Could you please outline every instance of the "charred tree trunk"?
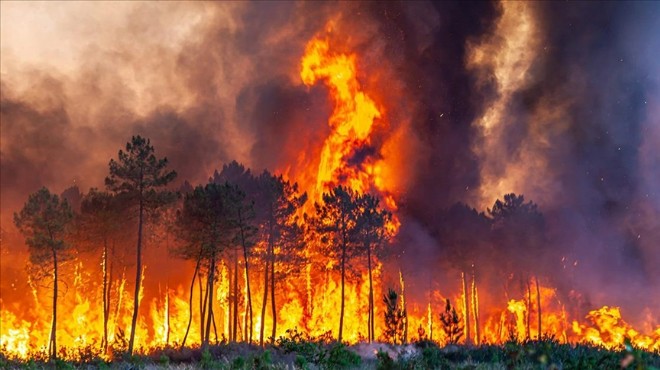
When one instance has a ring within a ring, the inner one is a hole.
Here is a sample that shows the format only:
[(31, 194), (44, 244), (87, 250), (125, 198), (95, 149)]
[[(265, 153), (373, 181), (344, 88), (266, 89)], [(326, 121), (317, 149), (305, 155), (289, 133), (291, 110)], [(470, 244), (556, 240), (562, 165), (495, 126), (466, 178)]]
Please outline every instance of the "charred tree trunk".
[(465, 320), (464, 324), (466, 337), (466, 344), (471, 344), (470, 318), (469, 294), (466, 275), (464, 271), (460, 273), (461, 275), (463, 289), (464, 307), (464, 316)]
[(542, 331), (542, 316), (541, 303), (540, 288), (538, 278), (538, 276), (535, 276), (536, 293), (537, 299), (537, 308), (538, 328), (538, 332), (537, 339), (541, 341)]
[(57, 315), (57, 306), (58, 284), (58, 262), (56, 249), (53, 247), (52, 249), (53, 263), (54, 268), (53, 277), (54, 282), (53, 287), (53, 297), (52, 320), (52, 324), (49, 343), (49, 350), (50, 356), (53, 360), (57, 358), (56, 331)]
[(273, 344), (275, 342), (277, 326), (277, 311), (275, 297), (275, 287), (276, 283), (275, 270), (275, 257), (274, 246), (271, 252), (270, 264), (271, 270), (271, 277), (270, 281), (271, 287), (271, 305), (273, 324), (272, 326), (271, 341)]
[(260, 347), (261, 345), (263, 348), (264, 342), (265, 317), (269, 288), (268, 282), (268, 278), (269, 266), (268, 259), (267, 257), (264, 269), (264, 290), (262, 306), (261, 315), (260, 335), (259, 339)]
[(104, 238), (104, 245), (102, 261), (103, 271), (102, 294), (103, 298), (103, 336), (101, 344), (101, 347), (104, 353), (107, 351), (108, 343), (108, 331), (109, 309), (109, 298), (108, 273), (108, 247), (107, 238)]
[(531, 315), (531, 308), (532, 310), (531, 301), (531, 287), (529, 281), (529, 277), (526, 281), (527, 295), (527, 302), (526, 327), (526, 338), (529, 339), (531, 338), (531, 334), (530, 330), (531, 320), (530, 321)]
[[(245, 268), (245, 276), (247, 295), (247, 313), (248, 317), (246, 317), (246, 333), (249, 333), (245, 336), (250, 344), (252, 342), (253, 322), (253, 318), (252, 303), (250, 285), (249, 275), (248, 252), (245, 237), (244, 226), (243, 228), (240, 208), (239, 211), (239, 220), (242, 226), (240, 230), (241, 234), (241, 240), (243, 248), (243, 253)], [(249, 317), (249, 328), (247, 325)]]
[(375, 339), (374, 328), (374, 302), (373, 285), (371, 259), (371, 248), (368, 242), (366, 247), (367, 251), (368, 268), (369, 286), (369, 301), (368, 330), (368, 342), (371, 343)]
[(232, 319), (233, 319), (232, 341), (235, 342), (237, 341), (238, 319), (238, 300), (239, 296), (238, 287), (238, 252), (236, 248), (234, 248), (234, 267), (233, 290), (233, 315)]
[(139, 305), (139, 296), (142, 277), (142, 238), (144, 203), (142, 198), (142, 194), (140, 194), (139, 205), (138, 228), (137, 251), (136, 276), (133, 311), (131, 331), (128, 350), (129, 355), (133, 354), (135, 336)]
[[(202, 278), (201, 274), (198, 280), (199, 294), (199, 301), (200, 323), (200, 341), (204, 341), (205, 323), (205, 319), (207, 292), (203, 288)], [(208, 278), (208, 272), (207, 274), (207, 280)], [(206, 285), (208, 286), (208, 281)]]
[(343, 324), (345, 308), (345, 269), (346, 251), (347, 247), (345, 242), (342, 243), (342, 247), (341, 264), (340, 262), (341, 270), (341, 302), (340, 317), (338, 337), (338, 342), (342, 342), (343, 332)]
[(214, 283), (215, 261), (215, 255), (212, 255), (211, 261), (208, 274), (207, 283), (206, 296), (208, 299), (208, 306), (206, 310), (206, 315), (207, 315), (205, 332), (203, 336), (202, 351), (208, 349), (209, 344), (211, 324), (213, 320), (213, 291)]
[[(196, 264), (192, 278), (190, 287), (189, 302), (189, 318), (186, 330), (184, 337), (182, 341), (181, 348), (184, 348), (188, 336), (192, 321), (193, 311), (193, 304), (194, 284), (198, 274), (201, 261), (202, 252), (197, 258)], [(201, 290), (200, 292), (200, 300), (201, 298)]]
[(475, 342), (477, 345), (480, 344), (480, 338), (479, 315), (479, 308), (478, 293), (476, 283), (476, 273), (473, 265), (472, 278), (472, 309), (475, 327)]

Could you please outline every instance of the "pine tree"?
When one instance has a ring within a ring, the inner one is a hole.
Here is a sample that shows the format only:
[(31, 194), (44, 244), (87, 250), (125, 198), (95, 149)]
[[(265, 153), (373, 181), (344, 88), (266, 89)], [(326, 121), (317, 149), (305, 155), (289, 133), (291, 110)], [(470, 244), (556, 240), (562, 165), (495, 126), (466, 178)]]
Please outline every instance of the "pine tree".
[(51, 193), (45, 187), (29, 196), (27, 201), (20, 213), (14, 213), (14, 223), (25, 238), (29, 249), (31, 265), (39, 268), (38, 270), (47, 273), (52, 272), (53, 283), (52, 324), (48, 348), (51, 359), (57, 358), (57, 348), (56, 337), (57, 325), (58, 271), (59, 264), (64, 260), (70, 257), (70, 246), (65, 240), (69, 226), (73, 218), (73, 211), (66, 200), (62, 200), (56, 195)]
[(133, 353), (138, 314), (141, 280), (142, 282), (142, 262), (143, 230), (145, 222), (145, 213), (156, 213), (159, 208), (175, 200), (174, 194), (163, 190), (159, 190), (176, 178), (176, 172), (166, 170), (168, 163), (167, 158), (157, 159), (154, 154), (154, 147), (150, 145), (150, 140), (137, 135), (132, 137), (131, 141), (126, 144), (126, 151), (120, 150), (118, 154), (118, 161), (111, 159), (109, 165), (110, 175), (104, 180), (107, 188), (129, 204), (137, 208), (138, 220), (136, 257), (136, 275), (132, 324), (128, 350), (129, 356)]

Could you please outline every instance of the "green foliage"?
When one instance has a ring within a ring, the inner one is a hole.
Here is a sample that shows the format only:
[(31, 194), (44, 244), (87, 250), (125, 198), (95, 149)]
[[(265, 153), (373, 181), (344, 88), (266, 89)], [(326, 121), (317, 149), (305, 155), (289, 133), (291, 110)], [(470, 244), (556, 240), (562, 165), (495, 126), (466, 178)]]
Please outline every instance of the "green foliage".
[(287, 330), (287, 336), (278, 338), (275, 342), (278, 349), (285, 353), (292, 353), (296, 354), (295, 364), (302, 368), (307, 368), (310, 363), (326, 369), (348, 368), (361, 364), (361, 358), (344, 344), (337, 342), (329, 342), (329, 334), (315, 338), (301, 333), (296, 330)]
[(330, 369), (347, 368), (358, 365), (362, 362), (360, 356), (353, 352), (348, 349), (345, 344), (341, 343), (337, 343), (331, 346), (327, 358), (328, 359), (320, 364), (325, 368)]
[[(70, 247), (64, 240), (73, 217), (73, 211), (66, 200), (61, 200), (56, 194), (52, 194), (44, 187), (29, 196), (27, 201), (20, 213), (14, 213), (14, 223), (24, 236), (30, 252), (30, 261), (33, 265), (42, 267), (50, 263), (54, 252), (59, 253), (61, 258), (67, 257), (63, 253)], [(49, 271), (42, 271), (44, 275), (48, 275)]]
[(393, 370), (397, 369), (394, 360), (390, 357), (388, 353), (379, 349), (376, 355), (377, 359), (377, 370)]
[(124, 194), (130, 199), (136, 201), (144, 201), (147, 208), (153, 208), (172, 200), (171, 194), (164, 192), (159, 192), (155, 190), (163, 187), (175, 179), (177, 175), (175, 171), (167, 171), (168, 158), (157, 159), (154, 154), (154, 147), (150, 145), (150, 140), (137, 135), (132, 137), (131, 142), (126, 143), (126, 151), (120, 150), (118, 154), (118, 160), (111, 159), (109, 165), (110, 175), (104, 180), (108, 189), (117, 194)]
[(203, 351), (201, 355), (201, 359), (199, 364), (202, 369), (210, 370), (219, 368), (220, 364), (213, 358), (213, 356), (208, 349), (207, 349)]
[(162, 353), (159, 358), (158, 361), (159, 365), (164, 366), (168, 366), (170, 362), (170, 358), (164, 353)]
[(445, 311), (440, 314), (440, 318), (442, 326), (442, 329), (446, 335), (448, 344), (455, 344), (459, 341), (463, 334), (463, 326), (459, 317), (455, 309), (451, 304), (449, 299), (446, 299)]

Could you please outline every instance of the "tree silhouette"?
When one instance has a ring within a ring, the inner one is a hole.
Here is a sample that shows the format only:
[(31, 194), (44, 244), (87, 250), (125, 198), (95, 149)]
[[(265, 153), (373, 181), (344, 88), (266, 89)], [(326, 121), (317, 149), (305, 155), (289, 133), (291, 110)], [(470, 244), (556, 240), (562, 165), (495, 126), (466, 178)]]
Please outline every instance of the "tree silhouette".
[(381, 248), (386, 240), (390, 237), (386, 227), (387, 223), (391, 221), (391, 213), (379, 207), (379, 200), (374, 196), (369, 194), (358, 196), (357, 201), (358, 212), (356, 228), (358, 231), (358, 253), (363, 254), (367, 260), (369, 287), (368, 342), (375, 340), (374, 319), (374, 299), (372, 269), (372, 262), (374, 254)]
[(510, 265), (508, 271), (514, 271), (519, 278), (523, 287), (527, 292), (526, 329), (527, 338), (530, 338), (531, 290), (530, 280), (533, 275), (535, 281), (537, 293), (537, 301), (538, 335), (540, 339), (542, 331), (542, 321), (538, 275), (544, 259), (545, 233), (545, 223), (543, 215), (538, 211), (537, 205), (530, 201), (525, 203), (524, 196), (511, 193), (504, 196), (504, 201), (496, 200), (492, 209), (488, 209), (488, 213), (493, 221), (493, 238), (496, 244), (505, 249), (505, 257)]
[(76, 226), (80, 233), (85, 232), (83, 238), (92, 243), (92, 250), (101, 249), (103, 316), (103, 335), (101, 346), (103, 350), (107, 350), (108, 342), (108, 324), (110, 312), (113, 266), (115, 251), (115, 241), (120, 234), (120, 229), (125, 226), (123, 213), (115, 196), (107, 192), (103, 192), (93, 188), (87, 194), (83, 196), (80, 202), (80, 215)]
[(142, 279), (142, 255), (143, 233), (145, 211), (153, 214), (162, 206), (175, 200), (174, 194), (163, 190), (158, 191), (176, 178), (176, 172), (166, 170), (168, 162), (166, 158), (157, 159), (154, 154), (154, 147), (150, 145), (150, 140), (139, 136), (134, 136), (126, 145), (125, 151), (119, 149), (118, 160), (111, 159), (109, 163), (109, 170), (110, 174), (105, 180), (106, 187), (136, 208), (138, 213), (138, 221), (136, 257), (136, 275), (132, 324), (128, 350), (129, 355), (133, 355), (134, 341), (138, 315), (140, 286)]
[(338, 341), (342, 341), (345, 306), (345, 280), (348, 261), (357, 254), (356, 245), (359, 232), (358, 225), (359, 211), (357, 194), (349, 188), (337, 186), (328, 193), (323, 193), (323, 204), (315, 203), (316, 216), (314, 220), (315, 230), (321, 237), (321, 241), (327, 249), (327, 254), (337, 261), (341, 276), (341, 302)]
[(194, 191), (185, 195), (182, 209), (177, 215), (177, 227), (179, 237), (187, 243), (178, 249), (177, 254), (184, 258), (197, 260), (197, 270), (202, 264), (207, 269), (206, 290), (201, 318), (202, 332), (202, 348), (207, 348), (209, 344), (211, 326), (213, 321), (213, 294), (215, 286), (217, 263), (222, 253), (235, 239), (235, 226), (232, 219), (233, 213), (230, 205), (231, 199), (232, 186), (228, 184), (221, 185), (210, 183), (205, 186), (197, 186)]
[(463, 326), (459, 317), (454, 307), (451, 306), (449, 299), (446, 299), (445, 311), (440, 314), (440, 318), (442, 326), (442, 329), (446, 335), (448, 344), (455, 344), (459, 341), (463, 334)]
[(385, 326), (385, 330), (383, 334), (385, 338), (385, 340), (394, 344), (403, 344), (404, 338), (404, 328), (406, 316), (407, 316), (405, 308), (399, 306), (398, 295), (393, 289), (389, 288), (388, 293), (382, 297), (386, 307), (386, 311), (384, 312)]
[[(443, 247), (444, 257), (450, 262), (453, 267), (457, 267), (461, 274), (461, 284), (464, 296), (463, 309), (465, 313), (465, 338), (468, 343), (472, 341), (470, 319), (471, 315), (475, 322), (475, 330), (474, 337), (476, 344), (480, 342), (478, 301), (476, 295), (476, 281), (479, 259), (487, 261), (488, 255), (484, 252), (488, 250), (487, 246), (490, 241), (491, 220), (483, 213), (479, 213), (473, 208), (459, 202), (455, 204), (440, 214), (436, 236)], [(469, 286), (469, 276), (472, 276), (472, 290)]]
[(250, 286), (249, 261), (251, 250), (255, 243), (254, 238), (258, 229), (254, 226), (255, 219), (254, 204), (257, 188), (256, 180), (249, 170), (236, 161), (223, 165), (221, 172), (215, 171), (212, 181), (217, 184), (232, 184), (233, 188), (227, 205), (233, 209), (231, 217), (234, 221), (236, 229), (236, 239), (233, 244), (233, 255), (229, 256), (233, 263), (233, 276), (232, 281), (233, 291), (231, 295), (233, 303), (233, 324), (231, 328), (230, 339), (236, 342), (238, 333), (238, 320), (239, 314), (238, 309), (240, 292), (238, 282), (239, 261), (238, 250), (241, 249), (243, 257), (246, 281), (247, 309), (243, 330), (245, 339), (252, 342), (253, 322), (252, 295)]
[(256, 201), (257, 217), (262, 227), (262, 233), (266, 242), (266, 247), (263, 255), (264, 269), (264, 291), (261, 315), (260, 342), (262, 346), (264, 340), (265, 316), (269, 291), (271, 298), (271, 310), (273, 321), (271, 333), (271, 338), (275, 339), (277, 325), (276, 284), (283, 277), (296, 273), (305, 260), (302, 253), (303, 241), (303, 233), (297, 214), (299, 210), (307, 200), (306, 194), (299, 194), (297, 185), (284, 180), (281, 176), (275, 176), (266, 171), (258, 177), (258, 196)]
[(69, 257), (70, 245), (64, 240), (73, 217), (73, 213), (68, 203), (57, 196), (44, 187), (29, 196), (27, 201), (20, 213), (14, 213), (14, 223), (26, 239), (30, 254), (30, 263), (41, 268), (46, 273), (52, 272), (53, 283), (52, 324), (48, 348), (50, 356), (54, 360), (57, 356), (56, 334), (57, 314), (58, 280), (58, 266), (61, 261)]

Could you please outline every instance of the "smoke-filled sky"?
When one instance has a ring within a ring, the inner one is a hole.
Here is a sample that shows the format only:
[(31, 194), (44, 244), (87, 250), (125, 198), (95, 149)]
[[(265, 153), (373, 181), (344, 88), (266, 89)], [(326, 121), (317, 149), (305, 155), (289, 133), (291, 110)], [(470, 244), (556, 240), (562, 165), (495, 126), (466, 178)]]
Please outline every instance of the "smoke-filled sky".
[(385, 2), (296, 3), (292, 2), (1, 2), (1, 193), (2, 229), (11, 229), (10, 217), (31, 193), (43, 185), (58, 193), (75, 183), (83, 190), (102, 186), (109, 160), (135, 133), (150, 137), (158, 154), (167, 156), (180, 179), (201, 184), (222, 164), (235, 159), (260, 172), (263, 168), (303, 177), (300, 166), (318, 153), (330, 130), (327, 121), (333, 107), (324, 85), (305, 86), (300, 79), (300, 61), (308, 41), (317, 35), (328, 37), (338, 52), (355, 53), (360, 83), (384, 109), (386, 118), (375, 134), (373, 152), (390, 163), (388, 178), (401, 209), (401, 240), (419, 256), (443, 248), (433, 237), (440, 211), (460, 200), (482, 211), (505, 193), (516, 192), (537, 203), (548, 221), (553, 247), (579, 263), (575, 288), (589, 293), (598, 304), (621, 304), (641, 298), (646, 306), (660, 306), (660, 36), (660, 3), (656, 2), (490, 2)]

